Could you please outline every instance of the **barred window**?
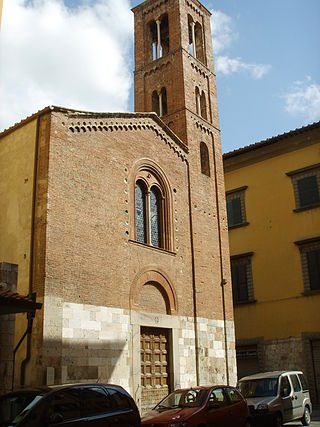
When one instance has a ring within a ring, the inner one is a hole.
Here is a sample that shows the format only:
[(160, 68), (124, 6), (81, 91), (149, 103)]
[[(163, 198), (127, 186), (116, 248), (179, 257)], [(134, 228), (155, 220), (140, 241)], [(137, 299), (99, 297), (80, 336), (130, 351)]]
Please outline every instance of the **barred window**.
[(228, 218), (228, 227), (230, 228), (247, 224), (246, 218), (245, 199), (245, 191), (247, 188), (246, 186), (238, 189), (232, 190), (227, 192), (226, 195), (227, 214)]
[(234, 304), (250, 302), (254, 301), (253, 285), (252, 272), (251, 261), (252, 253), (248, 253), (250, 254), (245, 254), (231, 257), (231, 270), (232, 280), (233, 300)]
[(309, 167), (287, 173), (287, 175), (291, 177), (292, 181), (295, 199), (296, 207), (297, 210), (310, 208), (316, 206), (320, 206), (320, 165), (318, 164)]
[(304, 288), (306, 292), (315, 291), (320, 291), (320, 237), (315, 238), (297, 242), (295, 242), (299, 247), (300, 252), (302, 269)]

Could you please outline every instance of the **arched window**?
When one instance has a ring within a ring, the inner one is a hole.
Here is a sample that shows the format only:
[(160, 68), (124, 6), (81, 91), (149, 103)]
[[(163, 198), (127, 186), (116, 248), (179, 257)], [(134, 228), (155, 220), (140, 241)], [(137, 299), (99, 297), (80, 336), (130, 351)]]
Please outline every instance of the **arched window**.
[(188, 23), (189, 45), (189, 53), (203, 63), (205, 63), (204, 51), (203, 40), (203, 33), (201, 24), (198, 22), (194, 22), (193, 18), (189, 15), (188, 16)]
[(153, 91), (152, 96), (152, 111), (153, 111), (159, 115), (159, 117), (161, 117), (167, 114), (167, 95), (166, 88), (163, 87), (158, 95), (157, 91)]
[(204, 63), (204, 59), (203, 40), (203, 36), (202, 27), (198, 21), (195, 25), (194, 29), (195, 35), (196, 56), (197, 59), (203, 63)]
[(202, 91), (200, 98), (201, 117), (207, 120), (207, 112), (206, 103), (206, 99), (204, 91)]
[[(157, 185), (147, 186), (141, 178), (136, 181), (135, 192), (135, 209), (136, 241), (160, 248), (164, 248), (163, 241), (165, 240), (164, 235), (164, 231), (162, 226), (164, 213), (164, 205), (162, 202), (163, 197), (160, 189)], [(147, 180), (150, 181), (150, 173)], [(155, 182), (153, 179), (151, 182)]]
[(194, 48), (195, 48), (194, 41), (194, 23), (192, 18), (189, 14), (188, 16), (188, 24), (189, 42), (189, 53), (195, 57), (195, 53)]
[(150, 165), (145, 167), (145, 161), (136, 173), (134, 182), (135, 186), (135, 205), (130, 209), (134, 217), (134, 230), (134, 240), (154, 247), (169, 250), (173, 250), (174, 241), (173, 236), (173, 225), (171, 220), (172, 216), (172, 197), (167, 180), (160, 169), (156, 166), (153, 168), (154, 163), (150, 159), (146, 163)]
[(200, 142), (200, 153), (201, 169), (201, 173), (205, 175), (210, 176), (210, 168), (209, 157), (209, 153), (207, 145), (203, 142)]
[(159, 115), (160, 116), (159, 100), (159, 96), (157, 92), (158, 91), (153, 91), (152, 96), (152, 111)]
[(147, 190), (145, 184), (140, 180), (136, 181), (135, 194), (135, 202), (136, 236), (136, 241), (143, 243), (147, 243), (146, 217), (146, 212)]
[(160, 113), (160, 117), (166, 115), (167, 113), (167, 95), (166, 88), (164, 87), (161, 89), (159, 103)]
[(157, 247), (161, 247), (161, 196), (160, 192), (156, 186), (152, 186), (150, 193), (150, 235), (151, 245)]
[(149, 34), (151, 50), (151, 56), (150, 54), (152, 60), (156, 60), (166, 55), (169, 51), (169, 28), (168, 15), (166, 14), (160, 18), (155, 21), (151, 21), (149, 24)]
[(201, 107), (200, 92), (198, 87), (195, 87), (195, 93), (196, 109), (196, 113), (199, 115), (201, 115)]

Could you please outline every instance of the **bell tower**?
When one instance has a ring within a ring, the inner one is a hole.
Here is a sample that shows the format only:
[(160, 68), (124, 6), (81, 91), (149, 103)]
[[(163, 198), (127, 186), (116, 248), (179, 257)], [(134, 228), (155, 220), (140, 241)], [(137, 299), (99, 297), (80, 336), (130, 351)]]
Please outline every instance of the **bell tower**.
[(194, 284), (194, 311), (199, 323), (196, 332), (196, 351), (198, 358), (198, 383), (203, 384), (214, 381), (213, 377), (208, 376), (208, 367), (201, 363), (201, 349), (210, 347), (212, 343), (201, 341), (206, 339), (201, 332), (201, 319), (209, 319), (212, 324), (222, 325), (221, 343), (224, 354), (219, 370), (224, 372), (223, 381), (232, 383), (236, 382), (236, 373), (234, 347), (233, 310), (229, 258), (228, 235), (222, 158), (215, 75), (214, 70), (210, 21), (211, 13), (197, 0), (147, 0), (133, 9), (135, 21), (135, 112), (156, 112), (167, 126), (188, 146), (189, 194), (189, 209), (191, 229), (191, 244)]
[(188, 146), (192, 137), (192, 128), (188, 129), (188, 122), (198, 120), (206, 126), (212, 126), (219, 131), (219, 125), (214, 68), (213, 63), (212, 44), (210, 24), (210, 13), (198, 0), (175, 0), (159, 1), (149, 0), (134, 8), (135, 18), (135, 111), (146, 112), (155, 111), (162, 119)]

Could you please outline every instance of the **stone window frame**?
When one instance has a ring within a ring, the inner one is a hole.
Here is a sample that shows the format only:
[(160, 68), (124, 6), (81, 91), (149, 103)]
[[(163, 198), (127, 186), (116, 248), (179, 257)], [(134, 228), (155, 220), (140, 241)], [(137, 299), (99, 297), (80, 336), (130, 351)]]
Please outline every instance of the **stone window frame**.
[(228, 229), (231, 229), (249, 225), (249, 222), (247, 221), (246, 208), (245, 197), (245, 193), (248, 187), (249, 186), (243, 186), (238, 188), (226, 191), (226, 199), (227, 213), (228, 211), (228, 202), (229, 200), (240, 199), (241, 218), (241, 222), (230, 224), (230, 220), (228, 216)]
[[(162, 170), (155, 162), (150, 159), (142, 159), (136, 163), (136, 164), (130, 173), (130, 211), (129, 215), (130, 227), (130, 236), (129, 240), (134, 243), (148, 247), (158, 251), (164, 251), (174, 253), (173, 200), (172, 189), (166, 176)], [(136, 218), (135, 193), (137, 181), (142, 181), (146, 187), (150, 198), (150, 190), (152, 186), (156, 186), (161, 195), (160, 222), (160, 233), (161, 247), (153, 246), (151, 243), (150, 232), (146, 243), (137, 241), (136, 234)]]
[[(320, 207), (320, 163), (292, 171), (286, 173), (286, 175), (290, 177), (292, 182), (296, 206), (293, 210), (294, 212), (298, 212), (309, 209)], [(301, 205), (299, 192), (298, 183), (302, 178), (312, 177), (315, 176), (317, 181), (318, 195), (318, 200), (314, 203), (306, 205)]]
[(316, 251), (320, 253), (320, 236), (313, 238), (294, 242), (298, 247), (300, 252), (302, 275), (304, 290), (303, 294), (306, 295), (320, 293), (320, 284), (319, 288), (311, 289), (310, 277), (310, 273), (307, 254), (312, 251)]
[(252, 272), (252, 260), (253, 252), (250, 252), (242, 254), (236, 255), (230, 257), (231, 271), (231, 276), (233, 276), (233, 266), (238, 265), (246, 265), (246, 279), (247, 295), (247, 299), (241, 299), (243, 300), (236, 299), (236, 294), (234, 291), (236, 285), (232, 279), (233, 303), (235, 305), (239, 305), (251, 303), (255, 303), (256, 301), (254, 297), (253, 275)]

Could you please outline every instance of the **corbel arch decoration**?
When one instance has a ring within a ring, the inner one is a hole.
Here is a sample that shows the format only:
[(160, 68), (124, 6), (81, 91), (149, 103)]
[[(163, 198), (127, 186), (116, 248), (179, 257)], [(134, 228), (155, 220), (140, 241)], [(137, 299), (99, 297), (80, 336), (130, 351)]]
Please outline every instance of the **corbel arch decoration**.
[(157, 248), (167, 250), (173, 252), (174, 248), (173, 205), (173, 200), (172, 191), (167, 177), (163, 170), (152, 159), (141, 159), (134, 165), (129, 176), (129, 207), (130, 240), (145, 244)]
[(176, 315), (178, 311), (177, 296), (173, 285), (169, 278), (158, 268), (148, 267), (150, 268), (146, 268), (137, 274), (134, 279), (130, 291), (130, 309), (139, 311), (139, 296), (142, 289), (144, 285), (150, 284), (154, 284), (161, 289), (162, 293), (165, 297), (168, 305), (167, 314), (172, 315)]

